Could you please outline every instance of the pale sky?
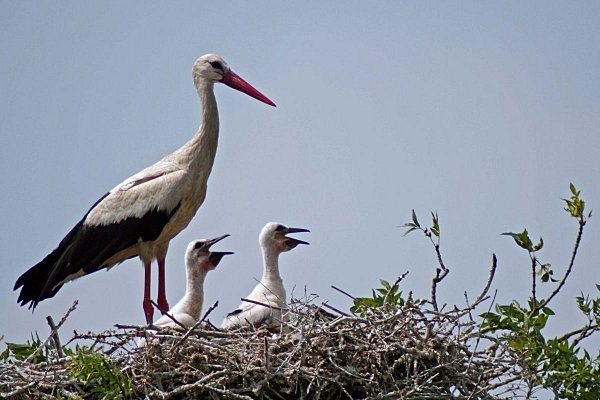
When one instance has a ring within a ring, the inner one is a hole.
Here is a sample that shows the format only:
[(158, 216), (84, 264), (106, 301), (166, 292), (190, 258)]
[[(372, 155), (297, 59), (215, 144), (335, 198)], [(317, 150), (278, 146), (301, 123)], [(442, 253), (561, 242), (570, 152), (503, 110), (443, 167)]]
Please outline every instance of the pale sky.
[[(381, 278), (391, 281), (408, 270), (400, 289), (426, 299), (437, 262), (428, 240), (415, 234), (404, 237), (402, 226), (415, 208), (422, 222), (429, 222), (429, 211), (438, 211), (442, 232), (442, 250), (451, 273), (439, 288), (439, 302), (464, 304), (465, 289), (473, 299), (485, 282), (493, 251), (498, 255), (499, 268), (494, 286), (500, 302), (528, 299), (530, 279), (528, 255), (500, 233), (528, 228), (534, 238), (543, 237), (546, 246), (539, 256), (562, 276), (578, 226), (562, 210), (570, 181), (576, 184), (591, 209), (600, 208), (600, 2), (335, 2), (257, 2), (178, 2), (176, 8), (165, 2), (5, 2), (0, 3), (0, 113), (3, 223), (0, 260), (0, 335), (5, 341), (24, 342), (34, 330), (47, 337), (46, 314), (58, 320), (77, 298), (80, 304), (60, 333), (66, 341), (73, 331), (101, 331), (119, 323), (142, 324), (143, 269), (138, 258), (65, 285), (54, 298), (41, 302), (34, 313), (18, 306), (12, 288), (17, 277), (48, 254), (96, 200), (115, 185), (179, 147), (193, 135), (199, 122), (198, 99), (190, 77), (193, 60), (206, 53), (220, 53), (233, 70), (278, 104), (275, 109), (222, 85), (215, 86), (221, 121), (220, 141), (206, 200), (189, 226), (171, 242), (167, 263), (167, 295), (172, 306), (184, 295), (184, 251), (189, 241), (230, 233), (214, 250), (233, 251), (205, 281), (205, 308), (218, 299), (220, 304), (210, 317), (217, 325), (255, 285), (263, 270), (257, 234), (267, 221), (311, 229), (312, 233), (295, 236), (311, 242), (281, 256), (281, 272), (289, 294), (315, 293), (338, 308), (347, 309), (349, 300), (329, 287), (334, 284), (356, 296), (368, 296)], [(595, 216), (588, 224), (575, 270), (561, 297), (552, 306), (560, 315), (548, 332), (560, 333), (581, 322), (573, 298), (583, 292), (593, 294), (599, 281), (600, 221)], [(543, 284), (540, 295), (549, 294), (554, 287)]]

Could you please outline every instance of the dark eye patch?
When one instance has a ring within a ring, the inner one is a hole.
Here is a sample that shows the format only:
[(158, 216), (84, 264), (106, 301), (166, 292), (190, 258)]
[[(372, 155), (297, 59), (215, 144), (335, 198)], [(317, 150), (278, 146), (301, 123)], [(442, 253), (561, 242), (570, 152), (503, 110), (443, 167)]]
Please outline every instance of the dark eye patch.
[(196, 250), (201, 248), (204, 244), (204, 242), (202, 241), (197, 241), (194, 246), (194, 250), (195, 248)]
[(212, 67), (219, 70), (223, 71), (223, 65), (218, 61), (211, 61), (209, 62)]
[(275, 229), (277, 231), (282, 231), (286, 229), (285, 226), (279, 224)]

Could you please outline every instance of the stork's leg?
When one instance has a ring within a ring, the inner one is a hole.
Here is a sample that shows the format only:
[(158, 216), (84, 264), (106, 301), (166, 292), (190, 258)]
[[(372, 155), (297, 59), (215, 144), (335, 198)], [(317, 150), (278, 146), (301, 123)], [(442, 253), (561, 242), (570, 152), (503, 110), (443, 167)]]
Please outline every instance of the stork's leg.
[(145, 281), (144, 284), (144, 292), (143, 307), (146, 319), (147, 324), (151, 324), (153, 321), (153, 306), (150, 299), (151, 283), (151, 262), (144, 262)]
[(165, 257), (161, 257), (157, 260), (158, 262), (158, 274), (159, 272), (158, 281), (158, 296), (157, 303), (162, 313), (168, 312), (169, 307), (166, 296), (165, 283)]

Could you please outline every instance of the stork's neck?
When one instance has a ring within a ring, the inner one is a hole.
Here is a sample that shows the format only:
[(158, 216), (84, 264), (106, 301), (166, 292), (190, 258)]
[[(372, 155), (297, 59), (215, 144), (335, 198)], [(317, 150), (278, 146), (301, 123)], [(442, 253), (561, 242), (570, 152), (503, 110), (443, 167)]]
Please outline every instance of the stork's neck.
[(188, 270), (186, 274), (186, 292), (180, 303), (186, 310), (181, 310), (188, 314), (198, 321), (203, 303), (203, 287), (206, 274), (201, 272), (196, 268), (191, 269), (193, 270)]
[(209, 174), (212, 168), (216, 153), (218, 141), (219, 125), (218, 109), (213, 90), (213, 82), (208, 82), (198, 87), (198, 94), (200, 99), (201, 111), (201, 118), (200, 125), (195, 135), (185, 144), (181, 150), (182, 155), (188, 164), (189, 171), (193, 173), (204, 174)]
[(267, 246), (263, 248), (263, 263), (264, 267), (261, 282), (265, 283), (267, 282), (282, 281), (281, 277), (279, 273), (279, 267), (278, 262), (279, 252), (275, 249), (271, 247)]

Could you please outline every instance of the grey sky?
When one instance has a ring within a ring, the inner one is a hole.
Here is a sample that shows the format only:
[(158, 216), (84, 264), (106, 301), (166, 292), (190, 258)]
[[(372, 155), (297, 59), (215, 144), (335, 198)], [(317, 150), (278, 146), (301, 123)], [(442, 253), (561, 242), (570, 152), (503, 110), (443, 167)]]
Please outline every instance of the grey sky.
[[(59, 318), (76, 298), (81, 302), (62, 332), (108, 329), (115, 323), (142, 323), (143, 271), (137, 259), (67, 284), (54, 298), (41, 303), (34, 314), (16, 305), (15, 279), (47, 254), (100, 196), (124, 179), (182, 145), (197, 130), (199, 104), (191, 79), (192, 62), (209, 51), (222, 55), (236, 72), (278, 104), (275, 109), (220, 84), (215, 87), (221, 122), (220, 143), (205, 202), (190, 226), (172, 241), (167, 260), (167, 295), (174, 305), (184, 290), (183, 254), (189, 240), (231, 233), (216, 249), (236, 252), (206, 277), (205, 304), (221, 302), (210, 318), (217, 323), (254, 287), (262, 272), (257, 233), (268, 220), (311, 229), (312, 233), (298, 236), (312, 244), (282, 255), (281, 270), (289, 294), (316, 293), (336, 307), (347, 308), (348, 300), (330, 288), (332, 283), (355, 295), (368, 295), (380, 278), (392, 280), (409, 269), (401, 290), (427, 298), (435, 265), (434, 252), (424, 238), (412, 234), (404, 238), (398, 226), (409, 220), (412, 208), (428, 223), (429, 211), (438, 211), (442, 227), (442, 248), (451, 273), (440, 288), (441, 301), (462, 302), (465, 289), (474, 297), (486, 280), (492, 252), (497, 253), (499, 301), (526, 300), (530, 280), (527, 255), (499, 233), (527, 228), (535, 239), (542, 235), (547, 246), (540, 255), (561, 274), (570, 254), (577, 225), (561, 211), (571, 180), (580, 188), (591, 209), (600, 205), (600, 23), (600, 5), (596, 2), (347, 2), (343, 3), (301, 2), (224, 3), (188, 2), (172, 8), (166, 2), (0, 2), (0, 112), (3, 228), (1, 232), (0, 334), (8, 341), (24, 341), (33, 330), (47, 335), (46, 314)], [(573, 297), (600, 282), (598, 270), (600, 225), (593, 217), (587, 228), (575, 273), (556, 307), (565, 325), (577, 321)]]

